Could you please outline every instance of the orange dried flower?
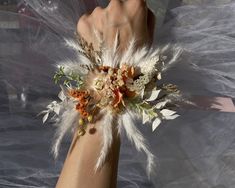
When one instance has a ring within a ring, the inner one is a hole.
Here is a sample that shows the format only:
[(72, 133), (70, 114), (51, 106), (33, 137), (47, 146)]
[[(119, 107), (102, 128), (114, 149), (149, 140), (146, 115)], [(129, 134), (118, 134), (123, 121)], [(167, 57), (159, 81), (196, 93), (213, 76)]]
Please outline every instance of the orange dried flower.
[(83, 118), (84, 116), (86, 119), (89, 115), (89, 113), (85, 111), (82, 113)]
[(127, 97), (131, 97), (130, 98), (135, 96), (137, 94), (133, 91), (131, 91), (128, 89), (125, 90), (125, 94)]
[(134, 78), (135, 72), (135, 70), (133, 66), (129, 67), (127, 71), (128, 71), (128, 77), (130, 78)]
[(71, 89), (73, 90), (69, 90), (69, 95), (75, 98), (77, 98), (81, 96), (81, 92), (77, 90)]
[(81, 109), (85, 107), (86, 106), (81, 103), (78, 103), (76, 106), (77, 111), (78, 110)]
[(99, 66), (98, 70), (106, 72), (108, 71), (110, 67), (106, 66)]
[(81, 98), (79, 101), (81, 104), (86, 105), (88, 104), (88, 100), (84, 98)]
[(119, 106), (118, 105), (122, 102), (123, 102), (123, 95), (120, 91), (119, 89), (115, 89), (113, 92), (115, 96), (113, 103), (113, 105), (115, 108)]

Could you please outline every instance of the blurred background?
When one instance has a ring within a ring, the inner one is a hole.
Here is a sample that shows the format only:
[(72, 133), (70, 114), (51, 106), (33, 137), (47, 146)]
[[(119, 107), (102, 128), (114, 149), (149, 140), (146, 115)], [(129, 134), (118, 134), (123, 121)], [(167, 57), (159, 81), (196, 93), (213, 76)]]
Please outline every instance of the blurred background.
[[(54, 134), (54, 128), (49, 125), (42, 126), (41, 117), (37, 117), (38, 112), (44, 108), (50, 100), (56, 99), (57, 88), (51, 78), (53, 74), (52, 61), (46, 54), (53, 58), (52, 52), (60, 43), (53, 44), (53, 40), (57, 38), (47, 30), (46, 26), (32, 17), (39, 17), (23, 0), (0, 0), (0, 188), (20, 187), (25, 188), (50, 188), (54, 187), (63, 164), (70, 142), (69, 138), (63, 141), (60, 158), (55, 161), (50, 153), (51, 142)], [(160, 163), (155, 179), (148, 181), (145, 172), (145, 157), (135, 151), (132, 145), (124, 139), (121, 151), (121, 160), (119, 166), (118, 188), (234, 188), (235, 181), (233, 177), (235, 172), (234, 151), (235, 143), (233, 139), (235, 132), (233, 114), (202, 112), (191, 111), (175, 121), (164, 124), (156, 134), (152, 134), (151, 129), (140, 127), (154, 151)], [(219, 5), (233, 0), (148, 0), (148, 5), (157, 17), (156, 26), (156, 32), (161, 29), (162, 25), (172, 18), (172, 9), (182, 5), (203, 5), (208, 2), (212, 5)], [(93, 1), (87, 0), (69, 0), (81, 2), (81, 13), (97, 5), (106, 6), (108, 1), (102, 0)], [(45, 0), (46, 4), (45, 9), (56, 9), (67, 4), (68, 0)], [(45, 45), (51, 45), (51, 50), (43, 54), (35, 53), (38, 40)], [(226, 130), (220, 127), (226, 123)], [(43, 38), (46, 31), (48, 38)], [(190, 84), (190, 88), (198, 84)], [(179, 74), (184, 75), (184, 70)], [(232, 31), (229, 36), (233, 35)]]

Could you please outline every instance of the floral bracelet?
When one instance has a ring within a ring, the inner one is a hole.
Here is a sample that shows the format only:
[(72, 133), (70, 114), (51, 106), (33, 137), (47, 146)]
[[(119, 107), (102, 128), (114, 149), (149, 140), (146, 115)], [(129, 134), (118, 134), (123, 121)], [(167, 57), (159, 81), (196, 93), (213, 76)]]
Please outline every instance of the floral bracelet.
[(144, 151), (147, 156), (147, 171), (149, 176), (153, 169), (154, 163), (154, 156), (147, 147), (144, 137), (135, 125), (135, 119), (142, 119), (143, 124), (151, 123), (153, 132), (159, 126), (162, 121), (175, 119), (179, 116), (174, 109), (176, 104), (175, 101), (181, 97), (180, 93), (175, 85), (166, 83), (159, 83), (162, 78), (162, 74), (167, 68), (166, 64), (171, 64), (176, 61), (180, 54), (180, 49), (175, 48), (171, 59), (168, 59), (164, 54), (169, 48), (169, 46), (160, 48), (151, 48), (143, 47), (135, 50), (135, 40), (131, 41), (127, 49), (122, 54), (118, 53), (118, 35), (117, 33), (113, 48), (102, 48), (98, 51), (95, 51), (92, 44), (88, 44), (85, 40), (78, 36), (73, 40), (65, 39), (67, 47), (74, 51), (77, 55), (76, 59), (67, 60), (58, 64), (58, 69), (53, 77), (56, 84), (60, 84), (62, 90), (59, 94), (60, 102), (54, 101), (46, 107), (48, 108), (40, 113), (44, 115), (43, 122), (47, 120), (50, 114), (54, 114), (51, 119), (55, 121), (57, 128), (55, 139), (52, 150), (57, 158), (61, 140), (68, 131), (72, 132), (77, 131), (77, 136), (82, 136), (88, 131), (89, 134), (93, 134), (97, 131), (94, 125), (97, 120), (101, 116), (102, 125), (101, 130), (103, 137), (102, 149), (95, 168), (96, 171), (101, 167), (104, 162), (112, 142), (112, 131), (113, 133), (112, 123), (115, 118), (119, 135), (124, 129), (129, 139), (135, 144), (138, 151)]

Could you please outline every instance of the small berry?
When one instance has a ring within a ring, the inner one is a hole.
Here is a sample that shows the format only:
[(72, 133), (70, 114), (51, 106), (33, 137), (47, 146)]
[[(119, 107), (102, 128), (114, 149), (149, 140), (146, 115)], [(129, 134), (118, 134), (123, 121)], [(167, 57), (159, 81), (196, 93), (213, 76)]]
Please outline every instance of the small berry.
[(93, 121), (93, 116), (91, 115), (88, 116), (88, 121), (91, 122)]
[(79, 119), (79, 125), (84, 125), (84, 120), (83, 119)]

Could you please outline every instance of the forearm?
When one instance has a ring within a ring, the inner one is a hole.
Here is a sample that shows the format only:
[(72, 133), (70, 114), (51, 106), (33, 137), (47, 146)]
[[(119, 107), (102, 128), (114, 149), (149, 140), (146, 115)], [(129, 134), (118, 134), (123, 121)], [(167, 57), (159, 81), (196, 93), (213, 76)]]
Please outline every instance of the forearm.
[[(120, 139), (115, 132), (112, 145), (108, 156), (105, 163), (99, 171), (95, 172), (95, 165), (100, 154), (101, 149), (102, 145), (102, 136), (101, 132), (99, 128), (97, 128), (95, 134), (90, 134), (88, 130), (85, 135), (78, 138), (75, 134), (72, 142), (59, 179), (57, 183), (56, 188), (90, 188), (95, 186), (97, 188), (116, 188), (116, 179), (117, 175), (119, 154), (120, 144)], [(103, 126), (101, 125), (95, 125), (98, 126)]]
[[(102, 43), (102, 48), (106, 49), (113, 46), (117, 36), (118, 36), (118, 50), (126, 49), (128, 46), (130, 41), (135, 37), (137, 41), (136, 46), (146, 45), (152, 37), (152, 31), (154, 27), (151, 21), (154, 17), (153, 14), (149, 14), (150, 10), (148, 9), (144, 0), (130, 0), (124, 1), (110, 0), (109, 5), (105, 8), (98, 7), (90, 14), (83, 15), (79, 20), (77, 26), (77, 32), (83, 39), (97, 51), (101, 50), (99, 45)], [(60, 177), (56, 187), (59, 188), (115, 188), (116, 184), (120, 143), (120, 139), (114, 130), (113, 142), (106, 160), (101, 169), (95, 173), (94, 169), (102, 147), (103, 136), (100, 129), (97, 129), (96, 133), (91, 135), (88, 129), (85, 135), (76, 140), (76, 135), (75, 135), (69, 151)], [(112, 99), (114, 103), (119, 96), (112, 90), (113, 95), (111, 101)], [(102, 90), (95, 93), (105, 97), (105, 93), (103, 88)], [(103, 125), (97, 123), (98, 127)]]

